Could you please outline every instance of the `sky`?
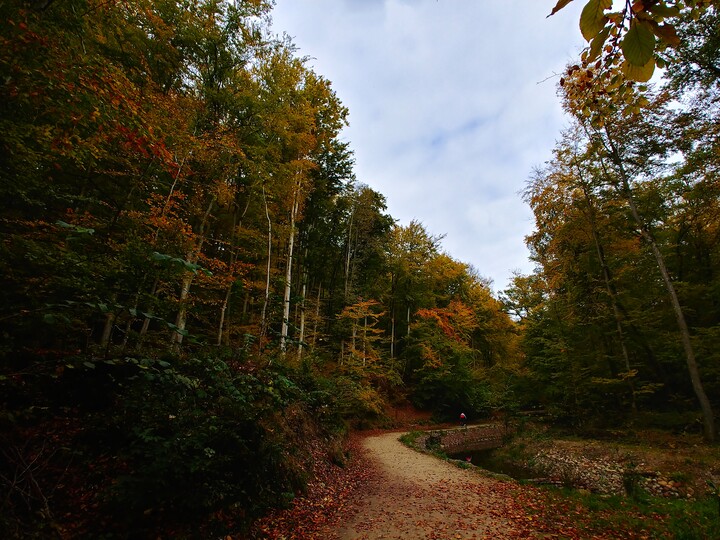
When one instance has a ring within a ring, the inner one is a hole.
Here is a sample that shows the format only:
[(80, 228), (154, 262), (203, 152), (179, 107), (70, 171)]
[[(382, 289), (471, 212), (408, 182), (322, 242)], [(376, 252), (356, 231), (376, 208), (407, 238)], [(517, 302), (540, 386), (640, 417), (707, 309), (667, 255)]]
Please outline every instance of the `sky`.
[(551, 158), (552, 148), (569, 120), (563, 114), (557, 94), (559, 75), (568, 63), (577, 59), (584, 43), (578, 27), (579, 15), (584, 3), (574, 2), (548, 19), (555, 0), (277, 0), (272, 15), (274, 33), (288, 35), (314, 71), (330, 81), (339, 99), (349, 110), (349, 125), (341, 135), (354, 151), (356, 179), (386, 197), (389, 213), (402, 226), (413, 220), (420, 221), (431, 236), (445, 235), (440, 248), (456, 260), (473, 265), (498, 293), (509, 286), (514, 272), (529, 274), (533, 268), (524, 240), (534, 229), (532, 213), (521, 194), (533, 170)]

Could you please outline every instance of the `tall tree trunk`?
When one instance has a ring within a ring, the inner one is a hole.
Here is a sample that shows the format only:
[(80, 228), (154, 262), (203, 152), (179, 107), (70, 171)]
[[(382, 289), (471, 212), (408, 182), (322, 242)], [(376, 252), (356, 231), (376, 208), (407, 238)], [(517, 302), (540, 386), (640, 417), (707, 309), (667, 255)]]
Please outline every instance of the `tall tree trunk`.
[[(186, 161), (192, 154), (192, 150), (186, 155), (178, 165), (178, 169), (165, 201), (161, 214), (161, 216), (164, 216), (169, 208), (170, 202), (176, 186), (179, 180), (181, 172)], [(139, 335), (139, 339), (137, 345), (137, 351), (141, 349), (150, 324), (151, 318), (147, 316), (145, 316)], [(151, 290), (150, 297), (155, 296), (159, 283), (160, 277), (156, 276)], [(153, 247), (156, 243), (160, 232), (160, 227), (157, 227), (153, 236)], [(152, 309), (148, 309), (148, 314), (153, 315)]]
[(390, 358), (394, 360), (395, 354), (395, 309), (393, 304), (391, 312), (391, 328), (390, 351)]
[(410, 335), (410, 327), (411, 313), (411, 309), (410, 305), (408, 305), (407, 310), (407, 321), (406, 319), (407, 325), (407, 332), (406, 334), (408, 338)]
[(362, 354), (363, 354), (362, 359), (362, 364), (364, 368), (366, 364), (367, 352), (366, 348), (367, 340), (367, 316), (364, 317), (363, 331)]
[(636, 393), (628, 350), (622, 324), (622, 318), (617, 299), (612, 283), (608, 266), (604, 254), (597, 230), (593, 227), (593, 236), (597, 254), (600, 261), (607, 293), (610, 297), (616, 328), (624, 361), (631, 400), (631, 407), (633, 412), (637, 412), (637, 406)]
[[(176, 186), (179, 180), (180, 175), (186, 160), (192, 155), (192, 149), (182, 160), (178, 165), (178, 169), (174, 178), (171, 186), (165, 201), (161, 214), (161, 216), (165, 216), (170, 204), (170, 202)], [(154, 245), (159, 235), (160, 227), (157, 227), (154, 234), (153, 241)]]
[(216, 343), (218, 347), (222, 345), (225, 332), (224, 325), (225, 327), (225, 318), (229, 303), (232, 290), (232, 285), (229, 285), (226, 290), (220, 310), (218, 325), (218, 329)]
[(112, 310), (105, 315), (105, 321), (102, 334), (101, 333), (100, 346), (104, 348), (109, 347), (113, 327), (116, 320), (116, 315)]
[(356, 353), (357, 349), (356, 345), (357, 331), (357, 321), (353, 319), (352, 332), (352, 353)]
[(640, 215), (634, 200), (629, 179), (618, 150), (611, 136), (606, 130), (607, 139), (611, 158), (618, 169), (622, 186), (622, 192), (643, 238), (650, 246), (669, 295), (680, 332), (687, 365), (692, 385), (700, 406), (703, 417), (704, 438), (710, 442), (715, 440), (715, 428), (713, 411), (709, 400), (704, 390), (692, 345), (689, 329), (675, 288), (661, 252), (652, 233)]
[(395, 300), (396, 286), (396, 273), (392, 271), (391, 276), (391, 289), (390, 293), (391, 317), (391, 326), (390, 349), (390, 357), (392, 361), (395, 357), (395, 336), (396, 314), (396, 304)]
[(267, 331), (268, 324), (267, 315), (267, 311), (269, 302), (270, 284), (271, 265), (272, 243), (272, 224), (269, 213), (266, 194), (264, 184), (262, 187), (262, 192), (268, 228), (267, 258), (266, 271), (266, 278), (264, 299), (261, 314), (260, 347), (262, 351), (262, 343)]
[(321, 299), (322, 281), (318, 285), (317, 298), (315, 312), (315, 319), (313, 322), (313, 328), (312, 341), (313, 347), (316, 345), (318, 332), (318, 327), (320, 320), (320, 311)]
[[(238, 219), (237, 212), (233, 213), (233, 226), (230, 243), (231, 252), (230, 265), (231, 272), (238, 257), (238, 250), (235, 246), (238, 228), (242, 226), (242, 221), (249, 207), (251, 197), (248, 195), (245, 207)], [(218, 326), (218, 331), (216, 345), (222, 346), (225, 332), (224, 328), (226, 316), (230, 301), (234, 280), (228, 286), (225, 293), (221, 307)]]
[[(220, 347), (223, 343), (224, 328), (225, 322), (225, 317), (228, 309), (233, 285), (232, 282), (227, 285), (220, 309), (218, 324), (217, 329), (216, 346)], [(230, 243), (230, 248), (231, 252), (229, 269), (232, 273), (234, 264), (236, 260), (235, 237), (237, 224), (237, 217), (235, 212), (233, 218), (233, 225)]]
[[(144, 318), (142, 327), (141, 328), (137, 345), (137, 349), (138, 351), (142, 348), (143, 342), (148, 330), (151, 319), (148, 315), (153, 315), (152, 306), (148, 311), (148, 313)], [(156, 277), (151, 288), (150, 296), (154, 297), (157, 291), (157, 288), (159, 284), (159, 276)]]
[(299, 205), (299, 183), (294, 195), (290, 219), (290, 228), (288, 244), (288, 249), (285, 279), (283, 307), (283, 317), (281, 331), (280, 349), (283, 354), (286, 352), (289, 332), (289, 322), (291, 298), (291, 286), (295, 229), (296, 216)]
[(344, 300), (347, 304), (348, 300), (350, 277), (350, 271), (352, 247), (352, 231), (355, 209), (354, 204), (351, 211), (347, 240), (346, 257), (344, 268)]
[[(187, 302), (191, 285), (194, 278), (195, 274), (191, 272), (185, 272), (181, 283), (181, 287), (179, 299), (179, 309), (176, 317), (175, 324), (176, 328), (171, 335), (171, 343), (175, 347), (179, 347), (182, 343), (187, 321)], [(186, 255), (186, 260), (192, 264), (195, 264), (199, 258), (205, 238), (204, 236), (205, 230), (210, 213), (215, 202), (215, 196), (212, 196), (210, 201), (201, 221), (198, 233), (198, 244)]]
[(306, 315), (306, 299), (308, 275), (307, 274), (307, 269), (305, 269), (302, 274), (302, 284), (300, 304), (300, 320), (298, 342), (298, 361), (301, 361), (304, 347)]
[[(179, 307), (174, 324), (176, 328), (172, 332), (170, 341), (176, 349), (182, 344), (183, 338), (183, 333), (185, 329), (187, 321), (187, 299), (189, 295), (190, 287), (194, 276), (195, 275), (187, 271), (183, 276), (181, 283), (181, 287), (178, 300), (179, 302)], [(197, 260), (195, 256), (187, 258), (188, 262), (194, 264)]]

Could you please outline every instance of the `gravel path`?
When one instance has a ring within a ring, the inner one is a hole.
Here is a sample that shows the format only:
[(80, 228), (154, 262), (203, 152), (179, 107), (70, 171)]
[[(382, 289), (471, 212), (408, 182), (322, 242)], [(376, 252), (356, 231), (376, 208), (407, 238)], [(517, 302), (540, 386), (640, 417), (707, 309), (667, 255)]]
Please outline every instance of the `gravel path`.
[(526, 527), (527, 519), (523, 510), (511, 497), (514, 484), (485, 477), (470, 470), (461, 469), (451, 464), (405, 447), (398, 439), (401, 433), (397, 432), (368, 437), (362, 442), (375, 471), (354, 505), (338, 515), (336, 531), (328, 531), (330, 537), (341, 540), (380, 539), (477, 539), (532, 538), (536, 536)]

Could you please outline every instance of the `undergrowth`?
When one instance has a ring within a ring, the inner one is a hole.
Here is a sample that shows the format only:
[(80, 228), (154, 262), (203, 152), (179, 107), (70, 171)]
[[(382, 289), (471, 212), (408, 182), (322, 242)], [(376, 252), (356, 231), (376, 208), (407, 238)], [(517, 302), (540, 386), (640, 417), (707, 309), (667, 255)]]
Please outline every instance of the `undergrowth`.
[(80, 537), (85, 538), (137, 538), (162, 533), (171, 537), (213, 537), (230, 530), (240, 530), (272, 507), (285, 506), (306, 487), (312, 464), (310, 445), (314, 440), (329, 448), (345, 431), (344, 421), (336, 413), (333, 382), (309, 370), (275, 363), (271, 368), (210, 356), (182, 358), (169, 356), (162, 358), (66, 359), (11, 381), (0, 379), (0, 391), (5, 399), (1, 420), (0, 453), (0, 538)]
[(711, 498), (692, 500), (652, 497), (644, 493), (632, 498), (617, 496), (605, 496), (568, 489), (547, 488), (542, 490), (544, 503), (535, 508), (538, 519), (547, 522), (572, 521), (574, 526), (584, 531), (589, 536), (615, 530), (620, 538), (642, 538), (688, 540), (706, 540), (720, 538), (720, 519), (716, 502)]

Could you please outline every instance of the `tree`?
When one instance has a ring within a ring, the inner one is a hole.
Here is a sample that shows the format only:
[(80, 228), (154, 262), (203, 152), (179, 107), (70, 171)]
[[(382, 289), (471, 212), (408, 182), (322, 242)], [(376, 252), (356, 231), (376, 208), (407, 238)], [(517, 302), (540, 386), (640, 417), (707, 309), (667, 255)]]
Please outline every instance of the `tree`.
[[(657, 234), (653, 229), (661, 227), (664, 216), (647, 212), (652, 208), (643, 205), (643, 199), (662, 201), (664, 194), (660, 179), (662, 174), (668, 167), (667, 157), (673, 143), (664, 125), (671, 117), (665, 106), (669, 99), (668, 93), (661, 93), (656, 97), (632, 93), (621, 99), (617, 93), (597, 92), (591, 105), (587, 103), (588, 81), (593, 79), (594, 69), (585, 70), (572, 66), (561, 83), (566, 109), (575, 117), (585, 133), (578, 136), (586, 141), (588, 153), (593, 155), (594, 169), (592, 176), (611, 189), (617, 200), (622, 202), (639, 235), (649, 248), (668, 294), (668, 299), (680, 333), (688, 373), (703, 414), (705, 436), (710, 440), (715, 436), (712, 408), (700, 379), (700, 375), (692, 343), (692, 338), (676, 285)], [(612, 278), (606, 272), (604, 280), (613, 303), (617, 330), (621, 332), (623, 314), (614, 292)], [(601, 265), (605, 272), (609, 269), (595, 234), (594, 241)], [(667, 204), (672, 206), (672, 199), (664, 198)], [(587, 192), (586, 182), (582, 192)], [(590, 199), (586, 196), (586, 206)]]
[(406, 226), (395, 226), (391, 233), (391, 239), (388, 245), (388, 262), (390, 291), (389, 296), (391, 323), (391, 357), (396, 355), (396, 343), (399, 333), (397, 329), (400, 321), (404, 322), (406, 335), (410, 334), (411, 318), (413, 311), (423, 307), (433, 307), (432, 302), (428, 303), (422, 298), (430, 295), (427, 266), (438, 254), (438, 249), (442, 236), (434, 236), (429, 234), (420, 222), (413, 220)]

